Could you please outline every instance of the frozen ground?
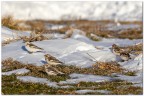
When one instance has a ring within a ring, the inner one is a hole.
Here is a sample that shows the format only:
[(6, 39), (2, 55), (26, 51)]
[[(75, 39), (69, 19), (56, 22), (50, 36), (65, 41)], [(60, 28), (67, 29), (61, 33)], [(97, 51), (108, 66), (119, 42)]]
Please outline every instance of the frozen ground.
[(105, 93), (105, 94), (110, 93), (110, 91), (104, 90), (90, 90), (87, 89), (83, 90), (77, 90), (76, 93), (81, 94), (90, 93), (88, 92), (92, 93), (96, 92)]
[(65, 81), (60, 81), (59, 84), (78, 84), (78, 83), (83, 81), (84, 82), (99, 82), (110, 81), (115, 80), (113, 78), (106, 76), (93, 75), (83, 74), (78, 74), (74, 73), (69, 76), (72, 78)]
[[(45, 63), (44, 58), (44, 54), (48, 53), (54, 56), (63, 62), (67, 65), (73, 65), (81, 67), (89, 67), (97, 61), (119, 61), (120, 63), (121, 59), (120, 58), (113, 54), (109, 48), (110, 48), (113, 43), (113, 42), (108, 41), (110, 42), (109, 46), (106, 46), (104, 45), (109, 43), (105, 42), (101, 41), (98, 43), (105, 49), (99, 50), (101, 49), (96, 49), (93, 45), (87, 44), (87, 43), (72, 39), (58, 39), (54, 40), (48, 40), (33, 42), (35, 45), (39, 46), (45, 50), (46, 52), (47, 53), (40, 52), (29, 54), (25, 48), (23, 41), (19, 41), (11, 43), (2, 47), (2, 59), (7, 59), (5, 58), (11, 57), (16, 60), (26, 63), (26, 62), (34, 64), (38, 66), (40, 66), (44, 64)], [(125, 41), (123, 39), (121, 43)], [(129, 40), (130, 42), (132, 41), (130, 40)], [(101, 45), (103, 44), (104, 46)], [(135, 63), (134, 66), (135, 68)], [(138, 66), (141, 64), (137, 65)], [(137, 42), (139, 42), (138, 40)], [(16, 53), (18, 54), (15, 54)]]
[(59, 86), (55, 83), (57, 82), (52, 82), (48, 80), (45, 78), (41, 78), (30, 76), (17, 76), (17, 80), (18, 79), (24, 82), (29, 82), (38, 83), (45, 84), (51, 87), (57, 87)]
[(10, 29), (6, 27), (2, 26), (1, 31), (1, 38), (2, 36), (1, 40), (4, 41), (16, 39), (19, 39), (21, 35), (22, 36), (29, 36), (30, 34), (30, 32), (23, 32)]
[[(132, 76), (120, 75), (116, 75), (119, 76), (115, 78), (119, 79), (124, 80), (134, 83), (134, 86), (138, 86), (143, 87), (143, 74), (142, 70), (140, 71), (135, 75), (137, 76)], [(141, 65), (141, 67), (142, 67), (142, 66)]]
[[(54, 56), (64, 63), (66, 65), (73, 65), (75, 66), (84, 68), (85, 67), (92, 67), (93, 64), (98, 61), (108, 62), (109, 61), (117, 61), (122, 67), (132, 71), (138, 71), (136, 75), (137, 76), (129, 76), (118, 74), (114, 74), (117, 75), (113, 77), (107, 76), (103, 76), (87, 74), (81, 74), (73, 73), (69, 75), (71, 78), (64, 81), (61, 81), (57, 83), (60, 84), (74, 84), (78, 83), (82, 81), (87, 82), (94, 82), (111, 81), (117, 79), (125, 80), (134, 83), (134, 86), (138, 86), (142, 87), (142, 54), (136, 56), (130, 60), (129, 61), (121, 62), (121, 59), (112, 53), (110, 48), (114, 43), (122, 46), (133, 45), (137, 43), (142, 42), (142, 39), (133, 40), (125, 39), (106, 39), (104, 38), (100, 41), (95, 42), (84, 36), (79, 34), (74, 33), (71, 38), (65, 39), (58, 39), (39, 41), (38, 41), (32, 43), (44, 49), (47, 52), (36, 52), (38, 53), (29, 54), (25, 48), (23, 41), (21, 40), (2, 46), (2, 60), (6, 59), (6, 58), (10, 57), (16, 60), (26, 63), (31, 63), (38, 66), (42, 66), (45, 62), (44, 58), (44, 54), (48, 53)], [(56, 82), (49, 81), (48, 79), (44, 78), (35, 77), (29, 76), (19, 76), (16, 78), (24, 82), (31, 82), (45, 84), (52, 87), (59, 87)], [(25, 72), (24, 69), (20, 69), (7, 72), (5, 72), (1, 73), (4, 75), (17, 74), (21, 73), (21, 71)], [(65, 88), (72, 87), (67, 85), (65, 86), (61, 86), (61, 88)], [(94, 46), (101, 48), (101, 49), (94, 48), (96, 47)], [(79, 90), (78, 93), (84, 92)], [(6, 28), (3, 29), (7, 30)], [(106, 93), (105, 90), (104, 93)]]
[(117, 23), (117, 20), (126, 20), (130, 21), (135, 20), (142, 20), (142, 2), (87, 2), (89, 1), (77, 2), (73, 1), (69, 2), (31, 2), (9, 2), (3, 1), (2, 4), (2, 16), (8, 15), (12, 15), (15, 17), (13, 18), (20, 19), (28, 20), (37, 19), (52, 20), (71, 19), (79, 19), (79, 18), (83, 19), (87, 19), (92, 20), (90, 19), (97, 20), (103, 20), (114, 19)]
[(6, 72), (2, 72), (2, 75), (9, 75), (16, 74), (16, 75), (28, 73), (30, 70), (23, 68), (19, 69), (18, 69)]

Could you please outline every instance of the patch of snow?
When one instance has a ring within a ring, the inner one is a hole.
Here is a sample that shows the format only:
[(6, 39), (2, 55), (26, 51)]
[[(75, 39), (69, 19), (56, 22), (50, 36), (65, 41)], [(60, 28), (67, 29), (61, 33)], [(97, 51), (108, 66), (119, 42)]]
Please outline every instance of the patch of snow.
[(61, 34), (57, 32), (53, 33), (42, 34), (44, 35), (44, 36), (50, 39), (63, 39), (65, 35), (66, 34)]
[(107, 94), (111, 92), (112, 91), (102, 90), (95, 90), (98, 92)]
[(89, 51), (88, 54), (93, 57), (92, 60), (95, 61), (109, 62), (112, 61), (121, 61), (120, 57), (115, 55), (116, 54), (114, 54), (109, 50), (97, 50), (99, 51), (95, 50), (97, 51)]
[(19, 75), (20, 74), (24, 74), (30, 72), (30, 70), (23, 68), (19, 69), (18, 69), (6, 72), (2, 72), (2, 75), (10, 75), (15, 74)]
[(11, 2), (3, 1), (2, 4), (2, 16), (9, 15), (11, 15), (15, 17), (13, 18), (19, 19), (30, 20), (35, 19), (52, 20), (71, 19), (79, 19), (98, 20), (107, 20), (109, 19), (117, 21), (120, 20), (126, 20), (130, 21), (135, 20), (142, 20), (142, 2), (126, 2), (128, 1), (122, 2), (97, 2), (93, 1), (89, 2), (84, 1), (64, 2), (36, 2), (32, 1), (28, 2)]
[(128, 81), (129, 82), (131, 82), (135, 84), (132, 86), (138, 86), (143, 87), (143, 72), (141, 71), (137, 73), (136, 76), (132, 76), (120, 75), (116, 75), (119, 77), (115, 77), (115, 78)]
[(53, 37), (55, 39), (60, 39), (64, 38), (65, 35), (63, 34), (55, 33)]
[[(64, 59), (59, 57), (61, 57), (65, 55), (70, 55), (75, 52), (79, 52), (84, 50), (87, 51), (85, 50), (90, 50), (95, 49), (92, 45), (86, 44), (86, 43), (71, 39), (62, 39), (58, 40), (48, 40), (33, 42), (36, 46), (38, 46), (42, 48), (48, 53), (56, 57), (57, 58)], [(45, 53), (37, 52), (38, 53), (29, 54), (25, 48), (25, 47), (24, 43), (20, 40), (20, 41), (10, 43), (10, 44), (3, 46), (2, 47), (2, 59), (6, 59), (6, 58), (10, 57), (14, 59), (25, 63), (29, 63), (34, 64), (38, 66), (40, 66), (44, 64), (43, 62), (45, 61), (44, 59), (44, 55)], [(82, 58), (83, 58), (82, 61), (84, 63), (85, 61), (85, 57), (84, 59), (83, 57), (85, 56), (79, 58)], [(81, 53), (80, 55), (76, 54), (78, 55), (76, 56), (81, 56)], [(78, 64), (76, 61), (75, 64)], [(68, 62), (63, 61), (66, 63)], [(88, 59), (89, 61), (91, 60), (89, 59)], [(70, 57), (69, 60), (71, 59)]]
[(58, 40), (47, 40), (34, 42), (34, 44), (37, 44), (35, 45), (40, 46), (46, 50), (44, 51), (50, 52), (48, 51), (53, 51), (57, 53), (58, 54), (62, 54), (60, 55), (64, 54), (68, 54), (79, 51), (94, 50), (95, 50), (94, 46), (87, 44), (83, 42), (77, 41), (79, 40), (69, 39), (60, 39)]
[(60, 88), (70, 88), (74, 86), (67, 85), (65, 86), (60, 86)]
[[(118, 61), (122, 60), (119, 57), (119, 56), (114, 55), (109, 48), (111, 48), (111, 44), (112, 45), (114, 40), (117, 41), (115, 39), (107, 41), (106, 40), (97, 42), (94, 43), (99, 47), (103, 47), (103, 49), (102, 50), (96, 49), (93, 45), (80, 41), (72, 39), (56, 39), (54, 40), (48, 40), (33, 42), (33, 44), (42, 48), (46, 51), (46, 53), (51, 54), (53, 56), (54, 56), (67, 65), (72, 65), (84, 68), (85, 67), (90, 67), (97, 61), (109, 62), (110, 61)], [(35, 65), (40, 66), (44, 65), (44, 55), (45, 53), (40, 52), (29, 54), (25, 48), (24, 44), (21, 40), (19, 41), (10, 43), (10, 44), (3, 46), (2, 47), (2, 60), (6, 59), (6, 58), (10, 57), (21, 62), (34, 64)], [(127, 41), (131, 42), (133, 45), (134, 41), (132, 43), (132, 41), (125, 39), (127, 40), (119, 40), (120, 43), (117, 44), (124, 44), (121, 42)], [(139, 60), (134, 60), (133, 64), (135, 62), (139, 62)], [(142, 40), (139, 40), (135, 42), (139, 42)]]
[(21, 81), (25, 82), (29, 82), (36, 83), (45, 84), (51, 87), (59, 87), (56, 82), (52, 82), (48, 80), (45, 78), (41, 78), (30, 76), (17, 76), (17, 80), (18, 79)]
[(96, 92), (96, 90), (92, 90), (87, 89), (83, 90), (79, 90), (75, 91), (76, 93), (81, 94), (85, 94), (91, 92)]
[(91, 92), (89, 93), (93, 92), (91, 93), (98, 92), (107, 94), (111, 92), (110, 91), (104, 90), (93, 90), (85, 89), (83, 90), (79, 90), (75, 91), (76, 93), (81, 94), (85, 94)]
[(72, 65), (78, 67), (85, 68), (86, 67), (90, 67), (96, 62), (92, 61), (92, 59), (84, 52), (88, 52), (86, 51), (82, 51), (80, 52), (76, 52), (66, 55), (65, 54), (59, 57), (59, 59), (65, 63), (67, 65)]
[(45, 28), (48, 29), (55, 30), (60, 29), (65, 27), (65, 25), (52, 24), (46, 23), (45, 24)]
[(15, 39), (17, 39), (21, 36), (29, 36), (30, 34), (27, 30), (27, 32), (18, 31), (10, 29), (6, 27), (2, 26), (1, 31), (1, 36), (2, 34), (1, 38), (2, 36), (2, 41), (10, 40)]
[(93, 41), (87, 37), (78, 33), (74, 35), (70, 38), (74, 39), (84, 42), (88, 44), (90, 44), (94, 46), (106, 48), (112, 48), (110, 47), (114, 44), (116, 44), (120, 46), (126, 46), (133, 45), (138, 43), (142, 43), (143, 40), (141, 39), (135, 39), (131, 40), (127, 39), (120, 39), (116, 38), (112, 39), (108, 38), (109, 39), (105, 38), (101, 38), (101, 40), (96, 42), (94, 41)]
[(140, 25), (136, 24), (125, 24), (118, 26), (117, 26), (114, 24), (108, 24), (107, 26), (108, 28), (106, 29), (113, 31), (117, 31), (121, 30), (130, 29), (140, 28)]
[(74, 74), (70, 74), (71, 79), (67, 79), (66, 81), (60, 81), (59, 84), (76, 84), (82, 81), (85, 82), (98, 82), (109, 81), (113, 80), (113, 78), (106, 76), (92, 75), (82, 74), (72, 73)]

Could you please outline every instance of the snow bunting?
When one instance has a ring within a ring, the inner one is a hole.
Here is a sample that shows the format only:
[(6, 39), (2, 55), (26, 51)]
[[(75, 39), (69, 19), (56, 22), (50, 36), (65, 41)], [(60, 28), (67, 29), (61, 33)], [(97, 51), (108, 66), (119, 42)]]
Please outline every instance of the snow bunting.
[(25, 47), (28, 51), (30, 53), (41, 51), (43, 51), (43, 49), (29, 42), (25, 42)]
[(120, 55), (120, 54), (123, 50), (119, 48), (120, 47), (115, 44), (113, 44), (112, 47), (112, 52), (116, 55)]
[(48, 54), (46, 54), (45, 56), (44, 54), (45, 60), (46, 62), (51, 65), (60, 65), (64, 63), (60, 61), (54, 57)]
[(120, 56), (122, 60), (127, 61), (130, 59), (131, 59), (130, 54), (125, 52), (121, 52), (123, 53), (120, 53)]
[(66, 75), (62, 72), (61, 72), (55, 68), (48, 64), (46, 64), (45, 66), (44, 64), (45, 71), (48, 75), (52, 75), (57, 76), (55, 75), (59, 76)]

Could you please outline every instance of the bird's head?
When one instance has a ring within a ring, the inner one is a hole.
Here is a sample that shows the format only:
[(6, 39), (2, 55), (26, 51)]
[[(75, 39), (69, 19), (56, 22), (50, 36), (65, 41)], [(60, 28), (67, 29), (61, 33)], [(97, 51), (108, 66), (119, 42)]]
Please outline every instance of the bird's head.
[(25, 42), (25, 45), (29, 45), (31, 43), (29, 42)]
[(49, 58), (51, 56), (48, 54), (43, 55), (47, 58)]
[(112, 47), (113, 48), (117, 47), (117, 45), (115, 44), (113, 44)]

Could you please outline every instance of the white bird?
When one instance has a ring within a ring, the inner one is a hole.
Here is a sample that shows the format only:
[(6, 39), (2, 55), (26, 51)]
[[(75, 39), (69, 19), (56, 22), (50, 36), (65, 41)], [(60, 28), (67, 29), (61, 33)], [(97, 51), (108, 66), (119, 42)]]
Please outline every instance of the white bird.
[(127, 61), (130, 59), (131, 59), (130, 54), (125, 52), (121, 52), (123, 53), (120, 53), (120, 56), (122, 60)]
[(38, 52), (45, 50), (29, 42), (25, 42), (25, 47), (29, 53)]
[(45, 56), (44, 54), (45, 60), (46, 62), (51, 65), (60, 65), (64, 63), (60, 61), (54, 57), (48, 54), (46, 54)]
[(61, 72), (55, 68), (48, 64), (46, 64), (45, 66), (44, 64), (45, 72), (49, 75), (59, 76), (66, 75), (62, 72)]
[(112, 47), (112, 52), (116, 55), (120, 55), (121, 52), (123, 52), (123, 48), (122, 50), (120, 47), (115, 44), (113, 44)]

